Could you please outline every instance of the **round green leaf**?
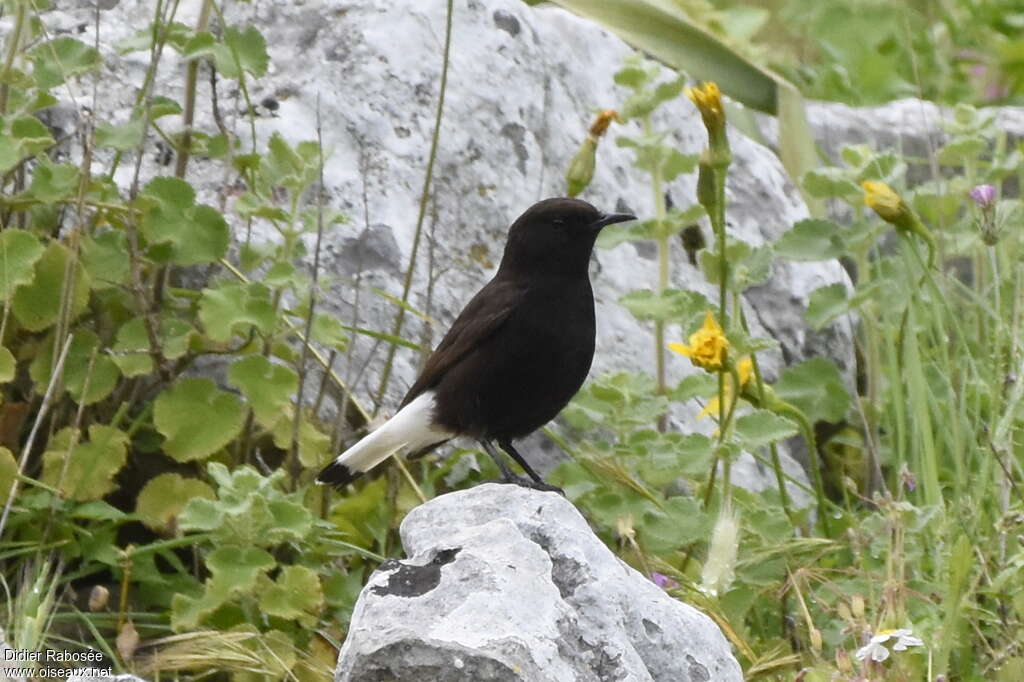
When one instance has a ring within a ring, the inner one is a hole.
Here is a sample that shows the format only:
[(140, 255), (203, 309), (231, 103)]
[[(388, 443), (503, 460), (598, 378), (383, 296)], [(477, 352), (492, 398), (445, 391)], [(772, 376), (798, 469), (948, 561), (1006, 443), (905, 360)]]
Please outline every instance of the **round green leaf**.
[[(43, 482), (58, 488), (65, 497), (80, 501), (95, 500), (103, 497), (114, 489), (113, 478), (126, 462), (128, 438), (127, 434), (111, 426), (95, 424), (88, 429), (88, 440), (80, 441), (71, 450), (73, 428), (64, 428), (54, 436), (43, 456)], [(70, 460), (67, 453), (71, 449)]]
[(217, 388), (211, 380), (200, 378), (185, 378), (162, 392), (154, 404), (154, 421), (158, 430), (166, 439), (163, 448), (168, 455), (181, 462), (205, 458), (227, 445), (238, 435), (243, 425), (245, 413), (243, 403), (238, 397)]
[(164, 473), (155, 477), (148, 482), (139, 493), (136, 502), (136, 512), (147, 526), (159, 532), (170, 530), (176, 525), (175, 520), (189, 502), (195, 498), (213, 500), (215, 496), (212, 488), (201, 480), (183, 477), (176, 473)]
[(775, 243), (774, 248), (777, 255), (790, 260), (799, 261), (813, 261), (833, 259), (845, 254), (845, 248), (840, 235), (840, 228), (830, 220), (806, 219), (798, 222)]
[(0, 347), (0, 383), (6, 383), (12, 381), (15, 375), (16, 362), (12, 353), (6, 347)]
[(797, 434), (798, 428), (794, 422), (766, 410), (757, 410), (753, 413), (737, 418), (735, 424), (736, 434), (742, 446), (749, 451), (789, 437)]
[(263, 333), (268, 333), (272, 330), (275, 319), (274, 307), (270, 299), (269, 290), (261, 284), (255, 283), (247, 285), (234, 283), (222, 285), (214, 289), (203, 289), (199, 316), (208, 336), (214, 341), (223, 343), (231, 340), (235, 332), (244, 329), (248, 334), (248, 326), (254, 326)]
[[(12, 311), (21, 325), (30, 331), (40, 331), (49, 327), (56, 322), (60, 313), (62, 293), (69, 259), (72, 257), (67, 248), (57, 242), (52, 242), (42, 256), (35, 264), (34, 278), (30, 283), (20, 287), (13, 294)], [(81, 266), (77, 264), (72, 269), (72, 281), (70, 291), (69, 319), (75, 319), (85, 310), (89, 295), (89, 279)]]
[(6, 504), (14, 480), (18, 472), (18, 467), (16, 459), (11, 451), (5, 447), (0, 447), (0, 504)]
[(260, 355), (250, 355), (234, 362), (228, 372), (229, 381), (240, 389), (252, 408), (258, 423), (271, 428), (282, 416), (291, 402), (291, 397), (298, 389), (298, 376), (292, 369), (274, 363)]
[(150, 181), (142, 191), (139, 203), (143, 208), (142, 231), (151, 245), (164, 244), (170, 247), (170, 261), (182, 265), (192, 265), (216, 261), (227, 253), (230, 236), (228, 225), (221, 214), (212, 207), (194, 204), (195, 192), (189, 184), (177, 178), (161, 177)]
[(824, 357), (815, 357), (784, 370), (774, 387), (778, 396), (797, 407), (813, 422), (820, 420), (835, 422), (842, 420), (850, 406), (850, 398), (838, 369), (832, 360)]
[[(88, 405), (99, 401), (108, 396), (116, 385), (120, 374), (114, 362), (100, 347), (100, 340), (93, 332), (83, 329), (76, 329), (64, 366), (63, 382), (67, 391), (76, 402)], [(50, 381), (54, 356), (54, 338), (51, 333), (40, 347), (30, 366), (30, 376), (36, 384), (37, 391), (44, 393)]]
[(31, 283), (35, 274), (35, 265), (43, 254), (44, 249), (38, 238), (29, 232), (13, 228), (9, 228), (0, 232), (0, 299), (7, 302), (18, 286)]
[(315, 624), (316, 618), (323, 608), (324, 598), (319, 579), (314, 571), (304, 566), (292, 565), (283, 567), (276, 580), (272, 581), (264, 575), (260, 577), (260, 611), (269, 615), (291, 620), (298, 620)]
[(258, 576), (274, 567), (276, 563), (272, 555), (264, 549), (253, 547), (228, 546), (219, 547), (207, 557), (206, 564), (213, 574), (214, 579), (220, 583), (229, 585), (233, 591), (248, 591), (255, 587)]
[(849, 309), (849, 303), (847, 299), (847, 290), (842, 282), (821, 287), (812, 292), (810, 298), (806, 316), (807, 321), (813, 329), (819, 330), (827, 325), (844, 313)]
[(32, 50), (32, 60), (34, 64), (33, 75), (39, 88), (46, 90), (61, 84), (69, 77), (85, 73), (99, 66), (101, 62), (100, 54), (96, 49), (81, 41), (68, 37), (60, 37), (42, 44)]

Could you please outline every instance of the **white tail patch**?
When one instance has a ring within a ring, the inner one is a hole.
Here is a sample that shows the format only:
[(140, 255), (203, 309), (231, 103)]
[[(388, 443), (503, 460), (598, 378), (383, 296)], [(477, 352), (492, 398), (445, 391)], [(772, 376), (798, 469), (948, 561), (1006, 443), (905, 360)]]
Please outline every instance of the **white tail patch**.
[(330, 468), (344, 467), (353, 477), (366, 472), (373, 468), (401, 449), (415, 451), (454, 437), (454, 434), (433, 424), (435, 401), (434, 391), (427, 391), (417, 397), (378, 428), (367, 435), (337, 457), (321, 474), (321, 479)]

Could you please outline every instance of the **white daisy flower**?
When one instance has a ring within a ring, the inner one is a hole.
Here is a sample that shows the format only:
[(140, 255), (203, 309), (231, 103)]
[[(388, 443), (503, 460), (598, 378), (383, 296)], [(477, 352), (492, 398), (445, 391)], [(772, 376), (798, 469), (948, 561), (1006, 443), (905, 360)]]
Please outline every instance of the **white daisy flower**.
[(902, 651), (915, 646), (923, 646), (923, 640), (913, 635), (911, 630), (904, 628), (892, 630), (883, 630), (874, 635), (867, 644), (856, 651), (855, 658), (860, 661), (869, 659), (876, 662), (884, 662), (891, 653), (885, 644), (891, 640), (895, 640), (892, 646), (893, 651)]

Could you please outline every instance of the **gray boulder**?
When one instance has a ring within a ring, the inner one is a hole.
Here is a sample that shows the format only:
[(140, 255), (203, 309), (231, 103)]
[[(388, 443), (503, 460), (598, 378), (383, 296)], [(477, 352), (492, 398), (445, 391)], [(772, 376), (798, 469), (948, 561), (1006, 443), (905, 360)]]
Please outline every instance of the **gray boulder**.
[(355, 607), (348, 636), (340, 652), (335, 682), (729, 682), (743, 677), (724, 637), (710, 617), (675, 599), (616, 557), (593, 532), (572, 504), (559, 495), (509, 485), (487, 484), (437, 498), (412, 510), (399, 529), (408, 560), (383, 563), (364, 588)]

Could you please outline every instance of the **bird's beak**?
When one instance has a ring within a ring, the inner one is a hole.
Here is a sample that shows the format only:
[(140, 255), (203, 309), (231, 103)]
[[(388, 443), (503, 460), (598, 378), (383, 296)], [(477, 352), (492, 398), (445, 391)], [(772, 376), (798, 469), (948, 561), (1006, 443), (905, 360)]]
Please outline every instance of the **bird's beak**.
[(605, 227), (612, 224), (629, 221), (636, 220), (636, 216), (629, 214), (616, 214), (604, 214), (596, 221), (591, 225), (597, 230), (603, 229)]

